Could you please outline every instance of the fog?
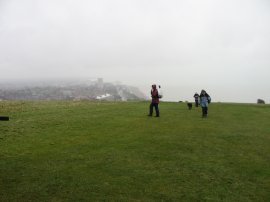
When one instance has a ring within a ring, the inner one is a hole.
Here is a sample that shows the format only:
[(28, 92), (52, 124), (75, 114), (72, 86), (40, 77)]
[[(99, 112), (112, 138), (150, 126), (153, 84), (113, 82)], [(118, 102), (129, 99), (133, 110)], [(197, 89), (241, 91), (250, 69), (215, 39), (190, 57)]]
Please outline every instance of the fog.
[(47, 0), (0, 0), (0, 80), (16, 80), (78, 78), (102, 78), (106, 81), (120, 81), (125, 84), (139, 87), (145, 94), (149, 94), (151, 84), (156, 83), (161, 85), (164, 93), (164, 100), (174, 101), (183, 100), (192, 100), (194, 93), (204, 89), (212, 96), (213, 101), (230, 102), (255, 102), (259, 97), (270, 103), (270, 2), (266, 0), (162, 0)]

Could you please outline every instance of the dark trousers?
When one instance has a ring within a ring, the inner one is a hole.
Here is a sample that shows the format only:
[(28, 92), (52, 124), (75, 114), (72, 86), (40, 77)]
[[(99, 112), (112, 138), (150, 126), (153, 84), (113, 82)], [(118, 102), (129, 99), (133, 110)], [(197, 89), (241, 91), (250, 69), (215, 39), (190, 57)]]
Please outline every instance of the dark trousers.
[(152, 103), (150, 104), (150, 108), (149, 115), (151, 115), (152, 117), (153, 111), (154, 106), (155, 108), (156, 116), (159, 116), (159, 112), (158, 103)]
[(195, 105), (197, 108), (199, 104), (198, 101), (199, 100), (195, 100)]
[(208, 112), (208, 107), (202, 107), (202, 116), (205, 117), (207, 116)]

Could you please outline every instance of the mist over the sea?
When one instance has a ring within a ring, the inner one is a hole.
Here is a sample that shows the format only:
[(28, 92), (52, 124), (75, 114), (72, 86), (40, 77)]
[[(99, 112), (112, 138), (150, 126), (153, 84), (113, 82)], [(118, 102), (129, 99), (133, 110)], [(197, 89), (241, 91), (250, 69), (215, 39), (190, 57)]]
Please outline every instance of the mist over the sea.
[(263, 99), (269, 104), (270, 100), (270, 11), (270, 2), (266, 0), (247, 1), (243, 0), (217, 0), (192, 0), (188, 1), (180, 0), (117, 0), (113, 1), (83, 0), (79, 1), (65, 0), (0, 0), (0, 78), (1, 82), (24, 80), (42, 80), (76, 78), (102, 78), (106, 81), (111, 82), (119, 81), (124, 84), (139, 87), (144, 94), (148, 96), (152, 83), (160, 84), (164, 93), (164, 101), (192, 101), (194, 93), (204, 89), (210, 94), (214, 101), (227, 102), (249, 102), (254, 103), (259, 98)]

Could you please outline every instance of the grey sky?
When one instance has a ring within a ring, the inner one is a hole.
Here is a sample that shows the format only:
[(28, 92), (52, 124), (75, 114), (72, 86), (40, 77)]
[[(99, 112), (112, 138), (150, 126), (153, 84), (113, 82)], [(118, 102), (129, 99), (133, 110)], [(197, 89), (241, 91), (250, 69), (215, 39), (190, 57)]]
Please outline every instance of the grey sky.
[(149, 91), (148, 87), (153, 83), (162, 84), (166, 100), (192, 100), (192, 95), (203, 88), (211, 94), (215, 101), (255, 102), (258, 97), (270, 102), (270, 1), (266, 0), (147, 0), (22, 0), (0, 0), (0, 79), (62, 78), (85, 77), (102, 77), (106, 80), (111, 81), (119, 80), (126, 84), (139, 86), (145, 93)]

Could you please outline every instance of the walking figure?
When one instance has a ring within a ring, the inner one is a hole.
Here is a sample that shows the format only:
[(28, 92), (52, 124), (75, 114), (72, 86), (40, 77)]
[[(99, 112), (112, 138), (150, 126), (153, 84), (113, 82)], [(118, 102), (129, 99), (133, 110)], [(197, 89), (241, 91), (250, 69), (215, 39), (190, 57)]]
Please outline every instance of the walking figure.
[(199, 97), (200, 97), (198, 93), (197, 92), (194, 94), (195, 102), (195, 106), (198, 107), (199, 103)]
[(211, 101), (211, 97), (207, 94), (205, 90), (202, 90), (200, 96), (200, 104), (202, 108), (202, 118), (206, 118), (208, 114), (208, 105)]

